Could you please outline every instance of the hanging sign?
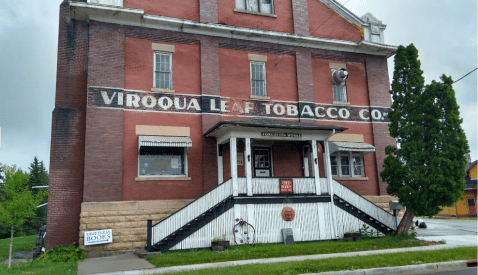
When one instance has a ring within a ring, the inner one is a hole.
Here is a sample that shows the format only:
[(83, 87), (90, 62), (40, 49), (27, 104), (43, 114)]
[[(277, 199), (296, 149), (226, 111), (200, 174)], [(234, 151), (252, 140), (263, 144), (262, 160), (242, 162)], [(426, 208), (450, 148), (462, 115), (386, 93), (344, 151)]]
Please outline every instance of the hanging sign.
[(241, 166), (244, 165), (244, 154), (242, 153), (237, 153), (237, 165)]
[(280, 193), (293, 193), (293, 180), (291, 179), (280, 179)]
[(112, 229), (106, 229), (106, 230), (86, 231), (84, 233), (84, 246), (93, 245), (109, 243), (112, 243)]

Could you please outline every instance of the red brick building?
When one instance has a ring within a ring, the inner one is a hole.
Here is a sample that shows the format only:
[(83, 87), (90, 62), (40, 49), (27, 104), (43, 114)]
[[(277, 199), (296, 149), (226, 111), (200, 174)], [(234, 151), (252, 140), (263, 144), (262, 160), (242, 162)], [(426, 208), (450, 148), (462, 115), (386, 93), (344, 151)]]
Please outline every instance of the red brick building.
[(263, 177), (272, 179), (293, 178), (295, 187), (308, 180), (312, 189), (303, 192), (334, 199), (331, 185), (332, 179), (360, 195), (386, 195), (386, 185), (379, 177), (384, 158), (384, 147), (395, 143), (389, 135), (386, 115), (391, 103), (387, 64), (387, 58), (394, 54), (396, 47), (384, 44), (384, 25), (370, 14), (358, 17), (333, 0), (176, 0), (99, 0), (73, 1), (61, 3), (56, 100), (53, 114), (48, 214), (47, 247), (73, 243), (83, 245), (83, 231), (113, 228), (113, 243), (100, 248), (120, 251), (145, 246), (147, 219), (159, 221), (190, 201), (202, 196), (231, 177), (235, 196), (256, 194)]

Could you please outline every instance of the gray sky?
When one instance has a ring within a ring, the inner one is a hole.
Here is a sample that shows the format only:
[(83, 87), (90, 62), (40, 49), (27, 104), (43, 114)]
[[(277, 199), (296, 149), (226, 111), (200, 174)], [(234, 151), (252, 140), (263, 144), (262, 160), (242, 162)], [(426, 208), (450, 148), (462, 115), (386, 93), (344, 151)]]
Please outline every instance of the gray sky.
[[(14, 165), (27, 170), (35, 155), (49, 167), (51, 124), (51, 114), (53, 110), (55, 94), (59, 7), (61, 0), (28, 1), (24, 0), (0, 0), (0, 120), (1, 134), (0, 163)], [(452, 76), (455, 81), (477, 67), (477, 0), (471, 0), (412, 0), (339, 0), (347, 8), (359, 16), (369, 12), (388, 26), (385, 32), (385, 43), (393, 45), (407, 45), (413, 42), (418, 49), (426, 83), (439, 79), (440, 75), (445, 74)], [(468, 139), (473, 160), (477, 159), (477, 71), (453, 85), (460, 109), (464, 129)], [(389, 61), (390, 75), (393, 71), (393, 56)]]

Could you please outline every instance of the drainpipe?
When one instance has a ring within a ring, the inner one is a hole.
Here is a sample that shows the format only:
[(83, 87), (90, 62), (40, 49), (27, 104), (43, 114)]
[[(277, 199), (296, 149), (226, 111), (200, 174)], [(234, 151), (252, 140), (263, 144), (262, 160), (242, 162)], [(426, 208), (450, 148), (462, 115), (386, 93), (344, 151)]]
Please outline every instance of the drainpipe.
[(327, 180), (329, 189), (329, 194), (331, 198), (331, 214), (333, 222), (331, 223), (333, 224), (332, 229), (333, 230), (332, 235), (336, 238), (338, 238), (337, 231), (336, 208), (335, 210), (334, 198), (333, 185), (331, 169), (330, 158), (329, 148), (328, 143), (328, 139), (335, 134), (335, 129), (333, 129), (333, 133), (326, 137), (324, 144), (326, 167)]

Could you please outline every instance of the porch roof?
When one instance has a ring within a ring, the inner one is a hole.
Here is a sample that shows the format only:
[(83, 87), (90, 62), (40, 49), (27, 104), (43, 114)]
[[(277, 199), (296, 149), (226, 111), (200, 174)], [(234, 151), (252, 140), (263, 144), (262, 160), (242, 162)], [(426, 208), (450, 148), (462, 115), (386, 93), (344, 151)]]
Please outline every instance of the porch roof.
[(252, 127), (265, 128), (286, 129), (309, 130), (326, 130), (330, 131), (334, 130), (337, 132), (341, 132), (347, 129), (347, 128), (340, 126), (309, 123), (296, 122), (280, 120), (261, 118), (252, 118), (254, 119), (238, 120), (224, 120), (219, 122), (208, 130), (205, 134), (207, 136), (219, 129), (226, 127)]

